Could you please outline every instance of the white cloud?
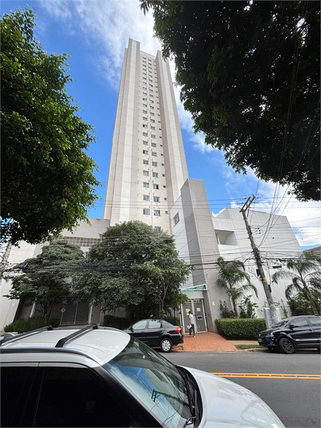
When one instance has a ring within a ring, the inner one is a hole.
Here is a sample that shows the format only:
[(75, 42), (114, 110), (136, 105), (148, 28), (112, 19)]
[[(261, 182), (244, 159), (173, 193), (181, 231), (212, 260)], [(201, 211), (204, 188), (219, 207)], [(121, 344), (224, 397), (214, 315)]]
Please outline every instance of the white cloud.
[[(305, 247), (321, 245), (321, 219), (320, 212), (321, 204), (316, 201), (302, 202), (298, 200), (290, 193), (291, 188), (272, 183), (259, 180), (251, 169), (247, 169), (247, 175), (237, 174), (227, 165), (223, 168), (226, 181), (226, 188), (232, 200), (239, 200), (244, 197), (244, 202), (247, 197), (252, 194), (256, 196), (252, 206), (254, 209), (278, 216), (279, 215), (286, 216), (296, 236), (301, 247)], [(239, 206), (234, 202), (230, 205), (233, 207)]]
[[(141, 42), (141, 50), (154, 55), (161, 47), (159, 41), (153, 37), (153, 19), (150, 13), (145, 17), (140, 8), (138, 0), (40, 0), (41, 7), (52, 17), (63, 22), (65, 31), (69, 34), (79, 34), (93, 49), (93, 65), (97, 67), (100, 75), (106, 79), (107, 83), (118, 89), (124, 51), (130, 37)], [(226, 163), (223, 153), (205, 144), (203, 133), (194, 134), (192, 115), (184, 110), (179, 94), (180, 89), (174, 85), (174, 89), (178, 110), (179, 118), (182, 129), (186, 131), (189, 139), (193, 144), (194, 148), (207, 156), (211, 156), (213, 162), (220, 171), (226, 182), (226, 189), (232, 201), (245, 199), (253, 193), (257, 196), (254, 208), (280, 215), (286, 215), (295, 232), (301, 246), (309, 246), (320, 245), (321, 227), (320, 214), (320, 204), (316, 202), (302, 203), (286, 194), (288, 190), (272, 183), (267, 183), (257, 179), (252, 169), (247, 169), (247, 175), (237, 174)], [(170, 61), (171, 72), (174, 82), (175, 78), (174, 62)], [(42, 22), (40, 32), (45, 33), (44, 23)]]
[(122, 62), (125, 47), (127, 47), (129, 37), (141, 42), (141, 50), (155, 55), (161, 44), (153, 36), (153, 19), (150, 14), (144, 15), (140, 8), (138, 1), (128, 0), (104, 0), (41, 0), (42, 7), (54, 18), (63, 22), (65, 27), (65, 31), (71, 34), (81, 34), (85, 39), (95, 50), (95, 59), (93, 62), (99, 69), (109, 84), (118, 90)]

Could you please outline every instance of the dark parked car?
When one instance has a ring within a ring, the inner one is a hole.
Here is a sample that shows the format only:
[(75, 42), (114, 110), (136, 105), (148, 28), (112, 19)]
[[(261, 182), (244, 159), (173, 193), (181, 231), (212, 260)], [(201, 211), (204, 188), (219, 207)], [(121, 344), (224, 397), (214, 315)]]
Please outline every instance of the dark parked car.
[(258, 340), (259, 344), (265, 346), (271, 351), (280, 350), (285, 353), (289, 354), (294, 353), (296, 349), (303, 348), (316, 348), (320, 350), (321, 346), (321, 317), (314, 315), (308, 315), (304, 316), (297, 316), (288, 318), (282, 320), (271, 328), (261, 332), (259, 335)]
[(183, 342), (183, 336), (181, 327), (173, 325), (166, 321), (159, 319), (145, 319), (137, 322), (124, 331), (134, 337), (140, 340), (151, 347), (160, 347), (163, 352), (170, 352), (173, 345), (177, 345)]

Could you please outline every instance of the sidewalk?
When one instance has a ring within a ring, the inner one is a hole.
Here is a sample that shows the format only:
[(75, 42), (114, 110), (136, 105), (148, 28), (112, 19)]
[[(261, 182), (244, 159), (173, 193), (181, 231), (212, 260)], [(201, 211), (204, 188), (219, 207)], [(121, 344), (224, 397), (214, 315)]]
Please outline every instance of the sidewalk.
[(173, 347), (173, 350), (189, 352), (200, 352), (204, 351), (221, 352), (239, 352), (235, 345), (240, 344), (253, 344), (258, 345), (257, 341), (245, 340), (227, 340), (218, 334), (211, 332), (206, 332), (202, 333), (199, 333), (194, 337), (184, 334), (184, 343), (180, 345)]

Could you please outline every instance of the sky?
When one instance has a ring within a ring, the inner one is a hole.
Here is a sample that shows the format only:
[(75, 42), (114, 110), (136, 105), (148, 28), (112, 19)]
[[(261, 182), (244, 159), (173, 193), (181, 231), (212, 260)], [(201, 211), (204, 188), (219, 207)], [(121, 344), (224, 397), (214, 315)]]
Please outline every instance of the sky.
[[(30, 6), (36, 14), (34, 35), (47, 53), (68, 54), (69, 72), (73, 80), (67, 87), (68, 94), (74, 98), (82, 110), (79, 114), (84, 121), (93, 125), (97, 141), (89, 147), (88, 154), (96, 162), (97, 170), (96, 176), (102, 185), (96, 189), (101, 199), (97, 200), (94, 207), (88, 211), (89, 217), (103, 218), (103, 212), (119, 86), (121, 69), (124, 52), (130, 38), (140, 42), (142, 51), (155, 55), (162, 45), (153, 35), (153, 19), (151, 14), (144, 15), (137, 0), (31, 0), (27, 1), (1, 0), (1, 15), (10, 11)], [(249, 196), (256, 195), (251, 207), (256, 210), (287, 217), (302, 249), (321, 246), (321, 204), (317, 202), (300, 202), (288, 192), (292, 189), (259, 180), (252, 170), (248, 170), (246, 175), (235, 173), (231, 167), (227, 165), (222, 152), (205, 145), (203, 133), (195, 134), (190, 114), (184, 110), (179, 98), (179, 87), (174, 86), (187, 163), (190, 178), (204, 180), (205, 187), (211, 212), (217, 214), (225, 208), (241, 208)], [(171, 60), (172, 79), (175, 83), (175, 67)]]

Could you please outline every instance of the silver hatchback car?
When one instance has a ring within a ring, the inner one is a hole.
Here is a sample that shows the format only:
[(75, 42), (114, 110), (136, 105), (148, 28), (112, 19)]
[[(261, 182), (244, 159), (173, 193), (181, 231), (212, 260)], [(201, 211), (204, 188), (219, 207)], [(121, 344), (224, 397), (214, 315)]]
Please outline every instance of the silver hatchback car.
[(161, 355), (123, 331), (91, 325), (83, 328), (54, 329), (50, 326), (5, 339), (0, 342), (1, 358), (1, 426), (46, 427), (163, 427), (167, 428), (200, 427), (251, 427), (278, 428), (285, 427), (271, 409), (258, 397), (248, 390), (232, 382), (198, 370), (173, 365)]

